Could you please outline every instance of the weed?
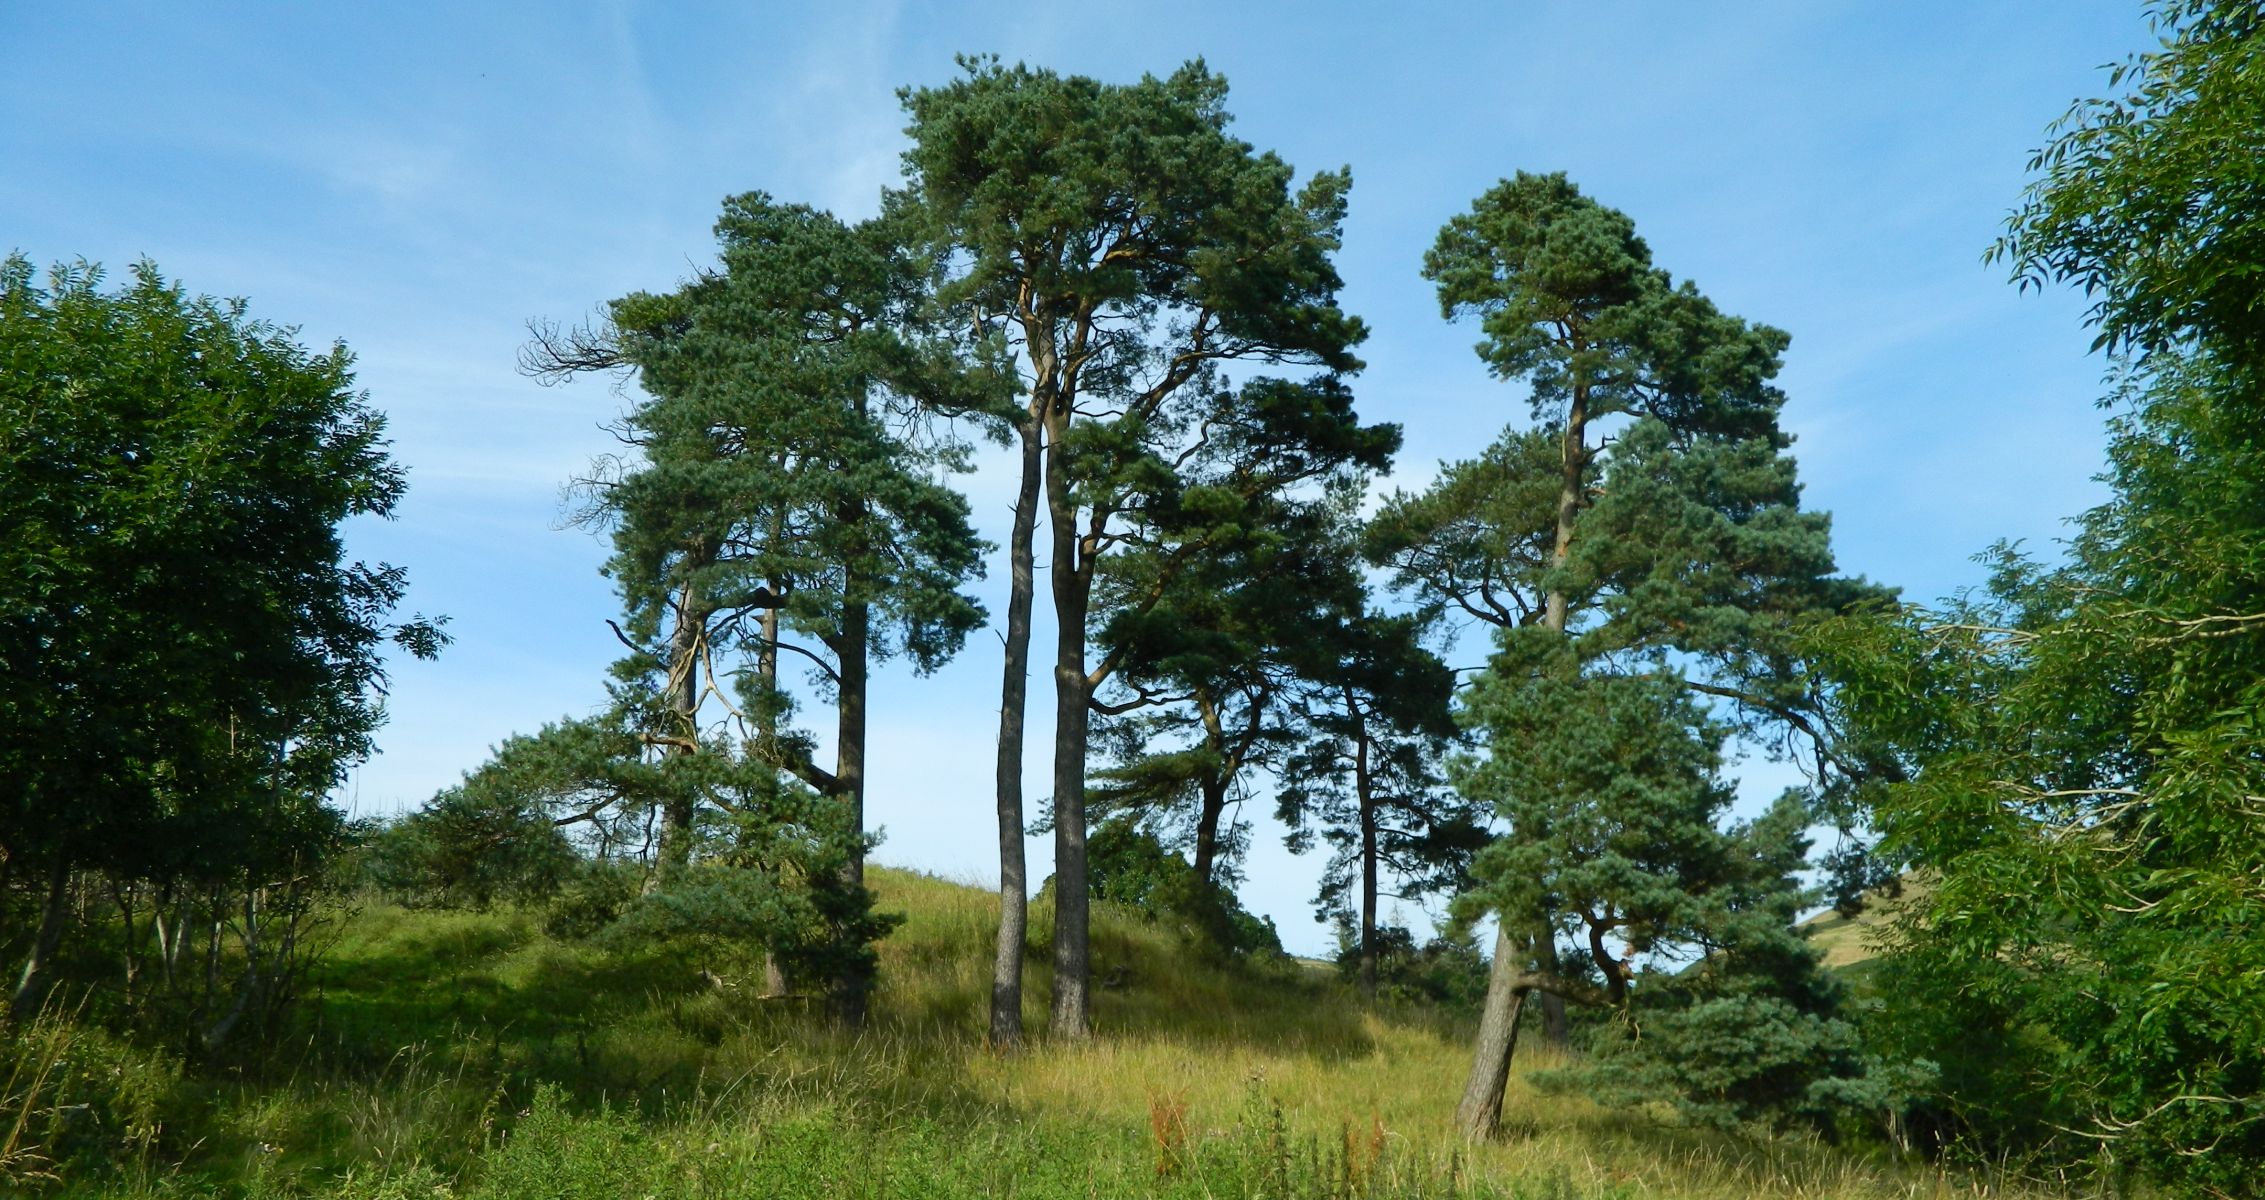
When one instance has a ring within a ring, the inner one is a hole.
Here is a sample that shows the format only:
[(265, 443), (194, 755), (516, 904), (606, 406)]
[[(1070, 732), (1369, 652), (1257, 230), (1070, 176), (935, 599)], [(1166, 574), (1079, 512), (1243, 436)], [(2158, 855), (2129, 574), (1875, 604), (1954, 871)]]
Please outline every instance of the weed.
[(1187, 1118), (1187, 1102), (1183, 1093), (1152, 1094), (1149, 1101), (1150, 1130), (1156, 1153), (1155, 1174), (1160, 1177), (1171, 1177), (1180, 1174), (1186, 1165), (1189, 1137)]

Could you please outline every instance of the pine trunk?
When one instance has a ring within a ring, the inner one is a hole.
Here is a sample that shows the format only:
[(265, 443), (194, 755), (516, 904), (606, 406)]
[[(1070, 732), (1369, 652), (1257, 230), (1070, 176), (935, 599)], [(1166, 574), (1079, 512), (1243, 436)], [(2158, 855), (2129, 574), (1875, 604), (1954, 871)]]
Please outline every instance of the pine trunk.
[[(1545, 1045), (1559, 1050), (1568, 1047), (1570, 1039), (1566, 1000), (1558, 994), (1544, 992), (1538, 998), (1542, 1039)], [(1554, 941), (1546, 937), (1537, 940), (1535, 957), (1538, 970), (1555, 977), (1561, 970)]]
[(1045, 462), (1045, 486), (1051, 534), (1051, 580), (1057, 624), (1056, 664), (1056, 737), (1053, 769), (1056, 903), (1053, 953), (1054, 963), (1051, 1028), (1057, 1038), (1081, 1040), (1090, 1036), (1089, 896), (1086, 851), (1085, 776), (1090, 712), (1086, 662), (1086, 624), (1090, 593), (1089, 564), (1082, 562), (1063, 437), (1067, 412), (1050, 419)]
[(1200, 786), (1200, 808), (1194, 847), (1194, 870), (1199, 881), (1206, 888), (1213, 886), (1217, 864), (1220, 830), (1227, 801), (1229, 786), (1226, 777), (1212, 776), (1202, 780)]
[[(676, 625), (671, 635), (666, 702), (672, 725), (670, 736), (685, 740), (671, 743), (666, 752), (671, 755), (691, 754), (698, 729), (698, 711), (702, 697), (701, 656), (708, 612), (694, 585), (688, 583), (679, 594)], [(649, 882), (649, 889), (665, 887), (689, 867), (694, 834), (695, 802), (689, 790), (672, 790), (662, 802), (661, 827), (654, 875)]]
[(1517, 966), (1522, 952), (1505, 924), (1498, 928), (1488, 990), (1483, 1009), (1474, 1066), (1457, 1109), (1457, 1128), (1467, 1139), (1482, 1140), (1491, 1137), (1498, 1127), (1518, 1031), (1520, 1013), (1530, 986), (1526, 972)]
[(1028, 918), (1028, 896), (1022, 784), (1029, 653), (1034, 593), (1034, 533), (1042, 464), (1040, 429), (1034, 421), (1020, 426), (1021, 470), (1009, 547), (1010, 575), (995, 782), (1000, 856), (1000, 914), (991, 997), (989, 1035), (992, 1046), (1005, 1049), (1022, 1043), (1022, 981)]
[(846, 822), (853, 840), (844, 875), (845, 882), (861, 887), (864, 879), (864, 819), (870, 619), (870, 606), (861, 602), (844, 605), (841, 622), (835, 779), (838, 797), (846, 811)]
[(1359, 823), (1361, 882), (1359, 944), (1359, 985), (1364, 1001), (1371, 1005), (1375, 1002), (1378, 984), (1377, 908), (1379, 891), (1378, 874), (1377, 818), (1369, 760), (1370, 744), (1365, 723), (1356, 712), (1355, 775)]
[[(1458, 1125), (1467, 1137), (1489, 1137), (1499, 1122), (1502, 1099), (1516, 1043), (1518, 1015), (1527, 989), (1520, 981), (1530, 979), (1523, 947), (1514, 944), (1508, 933), (1514, 914), (1497, 914), (1500, 925), (1490, 972), (1488, 996), (1479, 1030), (1472, 1069), (1458, 1113)], [(1561, 445), (1561, 473), (1551, 567), (1560, 570), (1568, 560), (1584, 492), (1588, 455), (1585, 437), (1587, 385), (1576, 380)], [(1543, 625), (1562, 635), (1567, 627), (1570, 597), (1559, 587), (1548, 592)]]
[(1220, 752), (1221, 764), (1214, 774), (1204, 777), (1199, 786), (1199, 809), (1195, 834), (1194, 869), (1199, 882), (1206, 888), (1211, 887), (1216, 869), (1220, 830), (1234, 768), (1234, 760), (1227, 755), (1225, 731), (1218, 704), (1211, 695), (1198, 691), (1197, 703), (1209, 745)]
[[(755, 663), (762, 703), (756, 714), (756, 726), (760, 743), (768, 747), (776, 742), (778, 730), (778, 713), (774, 705), (778, 668), (779, 610), (775, 606), (764, 609), (759, 619), (761, 636)], [(768, 998), (788, 995), (789, 984), (774, 952), (766, 947), (763, 956), (763, 996)], [(776, 806), (780, 797), (780, 780), (776, 768), (764, 768), (768, 780), (767, 809), (762, 819), (768, 821), (776, 819)], [(768, 587), (775, 599), (784, 592), (783, 581), (771, 580)], [(776, 881), (780, 866), (775, 862), (761, 865)], [(778, 536), (775, 524), (772, 536)]]
[[(863, 600), (845, 600), (842, 611), (838, 651), (839, 672), (835, 779), (838, 799), (846, 810), (846, 823), (852, 840), (842, 880), (852, 888), (862, 888), (864, 877), (864, 809), (870, 607)], [(871, 980), (862, 972), (837, 980), (835, 1003), (838, 1019), (852, 1028), (863, 1024)], [(845, 597), (862, 596), (866, 580), (854, 569), (845, 575)]]

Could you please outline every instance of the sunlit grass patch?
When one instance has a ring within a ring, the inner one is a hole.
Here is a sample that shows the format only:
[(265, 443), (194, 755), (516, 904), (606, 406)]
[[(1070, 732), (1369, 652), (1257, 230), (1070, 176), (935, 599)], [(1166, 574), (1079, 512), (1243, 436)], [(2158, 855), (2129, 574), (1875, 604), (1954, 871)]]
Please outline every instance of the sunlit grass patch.
[[(109, 1170), (79, 1155), (28, 1187), (74, 1196), (484, 1200), (522, 1197), (957, 1196), (1496, 1196), (1561, 1198), (1929, 1197), (1974, 1194), (1975, 1181), (1812, 1141), (1725, 1137), (1535, 1089), (1530, 1075), (1558, 1063), (1535, 1039), (1521, 1047), (1502, 1139), (1475, 1147), (1454, 1136), (1453, 1111), (1468, 1063), (1468, 1014), (1365, 1008), (1345, 982), (1296, 964), (1227, 963), (1193, 954), (1171, 928), (1107, 904), (1095, 906), (1095, 1038), (1063, 1043), (1046, 1034), (1048, 906), (1033, 906), (1024, 1049), (998, 1054), (983, 1041), (998, 900), (989, 891), (909, 872), (871, 869), (881, 905), (908, 918), (881, 947), (881, 982), (867, 1026), (852, 1033), (828, 1023), (816, 996), (766, 997), (756, 952), (723, 956), (548, 937), (536, 914), (423, 912), (368, 902), (350, 917), (302, 1006), (303, 1036), (271, 1074), (198, 1080), (154, 1059), (137, 1068), (178, 1088), (139, 1160), (119, 1149)], [(2048, 1196), (2012, 1186), (1988, 1194)]]

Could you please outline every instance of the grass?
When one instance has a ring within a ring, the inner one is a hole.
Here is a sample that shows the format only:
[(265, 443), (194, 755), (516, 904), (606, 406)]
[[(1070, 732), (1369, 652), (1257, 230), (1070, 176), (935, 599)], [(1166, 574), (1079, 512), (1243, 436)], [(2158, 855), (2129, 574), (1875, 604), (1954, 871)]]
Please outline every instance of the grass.
[[(1270, 970), (1193, 962), (1169, 931), (1103, 905), (1095, 911), (1095, 1040), (994, 1055), (980, 1040), (996, 902), (989, 892), (907, 872), (872, 870), (883, 905), (910, 918), (882, 947), (882, 984), (867, 1027), (854, 1035), (826, 1026), (808, 1000), (763, 998), (755, 962), (693, 962), (659, 948), (629, 953), (547, 938), (531, 914), (413, 912), (372, 902), (353, 915), (307, 995), (302, 1034), (259, 1075), (188, 1074), (101, 1034), (33, 1033), (14, 1041), (0, 1125), (19, 1124), (0, 1177), (28, 1194), (135, 1197), (246, 1196), (390, 1200), (740, 1196), (1181, 1196), (1850, 1197), (2047, 1196), (1811, 1141), (1734, 1138), (1684, 1129), (1530, 1087), (1542, 1056), (1522, 1050), (1501, 1141), (1472, 1147), (1451, 1135), (1469, 1028), (1440, 1012), (1366, 1012), (1336, 980), (1291, 963)], [(1034, 946), (1025, 1020), (1043, 1030), (1046, 946)]]

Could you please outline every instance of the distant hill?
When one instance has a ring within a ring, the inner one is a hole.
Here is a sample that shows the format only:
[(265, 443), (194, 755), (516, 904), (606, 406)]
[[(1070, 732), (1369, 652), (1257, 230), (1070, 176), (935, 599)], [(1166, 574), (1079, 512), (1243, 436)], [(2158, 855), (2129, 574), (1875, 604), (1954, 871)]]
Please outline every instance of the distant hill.
[(1823, 965), (1838, 970), (1849, 971), (1877, 958), (1880, 952), (1878, 939), (1902, 903), (1914, 894), (1915, 882), (1907, 880), (1902, 885), (1901, 898), (1891, 898), (1879, 891), (1868, 894), (1864, 908), (1854, 919), (1829, 909), (1800, 923), (1798, 927), (1823, 953)]

